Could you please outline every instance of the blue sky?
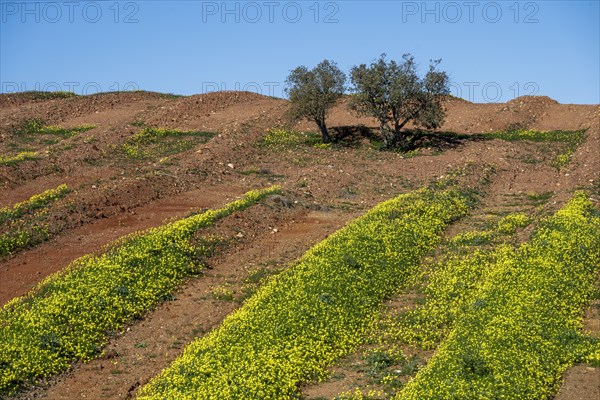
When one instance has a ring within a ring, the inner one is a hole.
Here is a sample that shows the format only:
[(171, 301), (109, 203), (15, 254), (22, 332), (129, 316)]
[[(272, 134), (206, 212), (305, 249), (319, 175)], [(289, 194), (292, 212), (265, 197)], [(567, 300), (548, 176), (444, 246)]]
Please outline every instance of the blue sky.
[(0, 1), (0, 92), (30, 90), (69, 90), (81, 94), (103, 91), (139, 89), (179, 94), (203, 93), (218, 90), (247, 90), (282, 97), (285, 79), (290, 70), (299, 65), (313, 66), (325, 58), (333, 60), (346, 72), (354, 65), (369, 62), (385, 52), (389, 58), (400, 59), (403, 53), (412, 53), (424, 71), (431, 59), (442, 58), (441, 68), (450, 73), (452, 93), (475, 102), (506, 101), (524, 94), (547, 95), (563, 103), (600, 103), (600, 1), (308, 1), (71, 1)]

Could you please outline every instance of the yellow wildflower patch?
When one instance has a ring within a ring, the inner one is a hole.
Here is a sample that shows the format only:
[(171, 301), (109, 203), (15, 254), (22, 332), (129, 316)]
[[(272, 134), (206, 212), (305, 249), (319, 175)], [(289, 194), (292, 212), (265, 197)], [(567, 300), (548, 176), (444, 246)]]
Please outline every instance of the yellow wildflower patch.
[(35, 195), (25, 201), (9, 206), (0, 209), (0, 257), (13, 253), (18, 250), (31, 246), (45, 240), (51, 235), (47, 228), (46, 220), (47, 208), (54, 202), (66, 196), (71, 190), (64, 184), (54, 189), (50, 189)]
[(436, 246), (443, 230), (449, 223), (467, 213), (469, 200), (467, 195), (455, 189), (440, 191), (422, 189), (384, 202), (315, 246), (289, 268), (269, 281), (236, 312), (227, 317), (220, 328), (188, 345), (182, 356), (141, 390), (141, 399), (290, 399), (298, 397), (298, 383), (308, 381), (318, 381), (327, 377), (327, 367), (361, 343), (382, 301), (389, 296), (417, 269), (424, 254)]
[[(551, 397), (557, 388), (562, 374), (568, 366), (580, 361), (593, 362), (598, 353), (598, 342), (581, 334), (583, 306), (587, 305), (594, 290), (594, 281), (600, 259), (600, 217), (585, 194), (579, 191), (571, 201), (554, 215), (542, 221), (530, 241), (515, 249), (509, 246), (502, 247), (491, 260), (482, 259), (478, 270), (484, 270), (485, 276), (482, 282), (466, 300), (455, 317), (455, 324), (436, 354), (396, 398), (401, 399), (541, 399)], [(472, 265), (465, 265), (466, 275), (481, 273)]]
[(42, 282), (27, 296), (12, 300), (0, 309), (0, 394), (12, 392), (24, 383), (64, 371), (75, 359), (88, 360), (99, 354), (111, 331), (119, 330), (127, 323), (140, 316), (167, 296), (187, 277), (198, 272), (201, 267), (197, 257), (211, 250), (191, 245), (190, 240), (197, 230), (212, 225), (218, 220), (254, 204), (266, 196), (278, 192), (278, 186), (262, 190), (249, 192), (241, 199), (228, 204), (222, 208), (191, 216), (145, 232), (131, 235), (119, 241), (103, 254), (85, 256), (72, 263), (65, 271), (51, 276)]

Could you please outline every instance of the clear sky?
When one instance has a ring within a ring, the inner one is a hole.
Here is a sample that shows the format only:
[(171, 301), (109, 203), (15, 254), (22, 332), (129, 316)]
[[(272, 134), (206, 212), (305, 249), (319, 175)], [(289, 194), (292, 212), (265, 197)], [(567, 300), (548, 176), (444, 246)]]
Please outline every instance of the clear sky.
[(139, 89), (179, 94), (204, 93), (217, 90), (247, 90), (283, 97), (284, 81), (290, 70), (300, 65), (311, 67), (326, 58), (335, 61), (346, 73), (353, 65), (370, 62), (385, 52), (389, 58), (400, 59), (403, 53), (413, 53), (423, 72), (431, 59), (442, 58), (441, 68), (450, 73), (452, 94), (477, 102), (505, 101), (526, 94), (547, 95), (563, 103), (600, 103), (600, 0), (586, 1), (298, 1), (115, 1), (14, 1), (0, 0), (0, 92), (30, 90), (64, 90), (84, 94), (102, 91)]

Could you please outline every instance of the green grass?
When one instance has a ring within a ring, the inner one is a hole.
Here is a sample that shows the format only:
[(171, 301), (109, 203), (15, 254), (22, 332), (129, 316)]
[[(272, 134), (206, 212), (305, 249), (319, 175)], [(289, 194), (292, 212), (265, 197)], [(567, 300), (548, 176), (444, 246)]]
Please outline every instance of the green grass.
[(565, 147), (560, 154), (556, 156), (552, 163), (553, 166), (559, 169), (567, 165), (570, 161), (574, 152), (577, 148), (585, 139), (586, 130), (570, 131), (555, 130), (551, 131), (523, 130), (512, 130), (510, 131), (504, 131), (487, 134), (480, 136), (487, 138), (499, 139), (507, 141), (521, 141), (544, 142), (556, 142), (563, 143)]
[(66, 196), (71, 190), (64, 184), (54, 189), (50, 189), (29, 198), (29, 199), (11, 206), (0, 208), (0, 224), (4, 224), (5, 222), (17, 219), (28, 213), (30, 213), (36, 210), (46, 207), (55, 201)]
[(29, 199), (11, 206), (0, 209), (0, 258), (14, 253), (19, 250), (30, 247), (47, 239), (52, 235), (47, 226), (47, 209), (51, 204), (67, 195), (71, 190), (65, 185), (61, 185), (56, 188), (48, 190), (40, 194), (33, 196)]
[(78, 95), (73, 92), (63, 91), (28, 91), (12, 94), (28, 99), (35, 100), (58, 99), (77, 97)]
[(140, 395), (143, 399), (177, 398), (228, 399), (289, 399), (298, 397), (298, 385), (302, 382), (323, 380), (327, 375), (327, 367), (361, 343), (382, 301), (391, 295), (406, 278), (418, 268), (422, 256), (436, 245), (444, 228), (450, 223), (466, 213), (471, 198), (456, 189), (441, 192), (423, 189), (384, 202), (315, 246), (289, 268), (271, 279), (246, 301), (241, 309), (227, 317), (220, 328), (187, 346), (182, 356), (143, 389)]
[(34, 160), (41, 158), (40, 149), (47, 148), (66, 139), (95, 128), (95, 125), (84, 125), (70, 128), (66, 128), (57, 126), (46, 126), (43, 120), (38, 118), (32, 118), (24, 121), (14, 129), (6, 142), (6, 148), (15, 154), (10, 154), (0, 155), (0, 165), (15, 166), (25, 161)]
[(37, 152), (33, 151), (22, 151), (15, 155), (0, 155), (0, 165), (10, 166), (14, 166), (26, 161), (36, 160), (40, 158), (40, 156)]
[(199, 144), (205, 143), (217, 134), (212, 132), (190, 131), (184, 131), (172, 129), (167, 129), (151, 127), (143, 127), (140, 131), (128, 139), (122, 146), (123, 153), (131, 158), (146, 159), (170, 155), (189, 150)]
[(583, 139), (585, 135), (585, 130), (573, 131), (564, 131), (560, 130), (548, 131), (526, 130), (513, 130), (509, 131), (503, 131), (491, 133), (483, 135), (484, 137), (489, 138), (499, 139), (507, 141), (524, 141), (522, 140), (537, 142), (553, 142), (576, 143), (580, 143)]
[(88, 360), (98, 355), (111, 333), (119, 330), (169, 296), (187, 277), (198, 273), (202, 267), (200, 260), (210, 249), (198, 245), (194, 246), (192, 240), (198, 230), (210, 226), (220, 219), (251, 206), (266, 196), (280, 191), (276, 186), (259, 191), (250, 191), (241, 199), (228, 204), (223, 208), (188, 217), (142, 233), (131, 235), (117, 242), (103, 254), (85, 256), (75, 261), (63, 271), (46, 279), (26, 296), (12, 300), (0, 309), (0, 394), (14, 393), (21, 385), (65, 371), (75, 360)]
[(554, 194), (552, 190), (547, 192), (541, 193), (530, 192), (526, 194), (527, 199), (533, 203), (534, 204), (539, 204), (547, 202)]
[(329, 144), (323, 144), (321, 137), (319, 134), (311, 132), (304, 132), (282, 129), (270, 129), (261, 140), (260, 145), (269, 149), (275, 150), (279, 150), (287, 148), (293, 148), (297, 146), (309, 146), (321, 148), (329, 148)]
[(42, 119), (37, 118), (33, 118), (23, 121), (14, 131), (15, 136), (20, 137), (36, 135), (53, 135), (58, 136), (63, 139), (68, 138), (89, 130), (95, 128), (95, 125), (83, 125), (70, 128), (66, 128), (58, 126), (47, 126)]

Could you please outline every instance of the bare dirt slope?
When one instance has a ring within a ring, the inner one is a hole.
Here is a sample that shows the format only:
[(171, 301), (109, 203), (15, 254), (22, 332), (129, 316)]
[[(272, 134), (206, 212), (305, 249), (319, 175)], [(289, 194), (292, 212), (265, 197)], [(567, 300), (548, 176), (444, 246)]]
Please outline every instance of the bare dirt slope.
[[(486, 208), (505, 195), (552, 193), (547, 208), (558, 208), (575, 188), (590, 188), (598, 202), (600, 193), (600, 106), (563, 105), (545, 97), (521, 97), (504, 104), (474, 104), (457, 98), (447, 101), (447, 120), (442, 130), (476, 135), (511, 128), (587, 130), (586, 140), (576, 151), (569, 165), (559, 170), (551, 165), (548, 155), (556, 151), (552, 144), (463, 139), (422, 148), (416, 156), (375, 150), (366, 137), (334, 145), (329, 150), (307, 146), (268, 148), (259, 144), (268, 129), (287, 124), (287, 101), (244, 92), (230, 92), (181, 97), (142, 92), (44, 99), (19, 95), (0, 95), (0, 153), (10, 150), (5, 145), (17, 126), (34, 117), (48, 124), (72, 127), (92, 123), (96, 128), (44, 148), (40, 159), (13, 166), (0, 166), (0, 208), (65, 183), (75, 190), (51, 210), (56, 233), (49, 241), (0, 261), (0, 304), (25, 293), (43, 278), (65, 267), (72, 259), (97, 250), (124, 234), (162, 224), (167, 219), (182, 216), (192, 210), (219, 206), (252, 188), (278, 184), (284, 188), (283, 204), (262, 206), (226, 220), (214, 229), (235, 242), (210, 262), (212, 269), (187, 283), (178, 294), (108, 345), (105, 357), (85, 365), (76, 365), (73, 371), (53, 381), (51, 386), (26, 392), (22, 397), (63, 398), (121, 398), (133, 395), (137, 389), (179, 354), (185, 343), (218, 325), (241, 301), (244, 284), (252, 268), (279, 269), (352, 218), (381, 201), (454, 172), (467, 184), (477, 182), (492, 164), (497, 171), (487, 189)], [(168, 156), (167, 163), (158, 159), (130, 160), (119, 149), (142, 125), (214, 133), (213, 139), (190, 150)], [(598, 392), (598, 370), (582, 365), (569, 371), (560, 398), (577, 398)], [(331, 111), (329, 126), (363, 125), (377, 127), (376, 120), (353, 115), (344, 99)], [(233, 299), (219, 299), (214, 289), (225, 285), (234, 293)], [(310, 122), (295, 123), (296, 130), (316, 131)]]

